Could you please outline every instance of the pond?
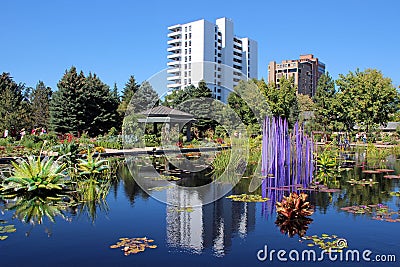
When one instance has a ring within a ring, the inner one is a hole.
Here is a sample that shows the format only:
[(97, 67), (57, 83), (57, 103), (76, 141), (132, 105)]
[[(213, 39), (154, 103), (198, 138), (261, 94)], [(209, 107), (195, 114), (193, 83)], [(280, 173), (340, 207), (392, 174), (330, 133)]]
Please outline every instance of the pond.
[[(27, 224), (14, 217), (14, 211), (8, 209), (9, 202), (0, 201), (1, 219), (15, 226), (16, 232), (7, 233), (8, 238), (0, 243), (0, 256), (1, 266), (159, 266), (164, 265), (177, 266), (304, 266), (321, 264), (321, 262), (296, 261), (290, 260), (288, 255), (291, 250), (296, 250), (301, 254), (303, 250), (314, 250), (319, 257), (321, 249), (312, 245), (314, 241), (319, 242), (325, 238), (327, 243), (333, 235), (344, 239), (349, 249), (360, 250), (360, 256), (364, 250), (372, 250), (371, 261), (378, 255), (395, 255), (397, 262), (386, 262), (384, 266), (397, 266), (400, 259), (400, 222), (396, 221), (399, 215), (400, 198), (389, 193), (399, 190), (399, 179), (386, 179), (383, 174), (367, 174), (361, 172), (361, 167), (344, 170), (338, 181), (340, 190), (333, 192), (306, 191), (316, 211), (310, 217), (312, 221), (293, 227), (311, 239), (302, 238), (297, 235), (290, 237), (285, 231), (291, 226), (274, 223), (277, 219), (273, 199), (263, 203), (245, 202), (236, 202), (225, 197), (203, 206), (196, 206), (205, 196), (173, 187), (161, 187), (153, 194), (181, 203), (185, 208), (169, 206), (151, 197), (135, 182), (126, 166), (122, 163), (118, 170), (117, 178), (110, 187), (105, 201), (84, 207), (64, 211), (64, 216), (55, 216), (55, 224), (45, 217), (42, 224)], [(148, 242), (143, 252), (125, 256), (121, 248), (109, 248), (124, 238), (140, 238), (147, 236), (147, 240), (134, 242)], [(175, 176), (184, 177), (175, 183), (186, 186), (192, 186), (210, 183), (210, 177), (206, 175), (209, 170), (193, 174), (175, 172)], [(277, 259), (277, 251), (273, 255), (273, 259), (259, 260), (257, 254), (260, 250), (264, 250), (267, 245), (268, 256), (271, 251), (286, 250), (287, 263)], [(325, 255), (324, 264), (328, 266), (363, 266), (368, 263), (362, 260), (345, 262), (346, 259), (333, 261)], [(247, 193), (251, 179), (244, 178), (226, 195)], [(372, 179), (379, 183), (368, 185), (353, 185), (346, 180), (359, 178)], [(393, 158), (386, 168), (393, 168), (396, 174), (400, 174), (400, 163)], [(377, 206), (367, 207), (372, 204), (381, 204), (385, 209), (385, 214), (377, 214)], [(276, 190), (272, 192), (278, 201), (286, 191)], [(388, 211), (393, 221), (386, 221)], [(261, 187), (255, 192), (261, 195)], [(371, 266), (376, 266), (374, 262), (370, 262)]]

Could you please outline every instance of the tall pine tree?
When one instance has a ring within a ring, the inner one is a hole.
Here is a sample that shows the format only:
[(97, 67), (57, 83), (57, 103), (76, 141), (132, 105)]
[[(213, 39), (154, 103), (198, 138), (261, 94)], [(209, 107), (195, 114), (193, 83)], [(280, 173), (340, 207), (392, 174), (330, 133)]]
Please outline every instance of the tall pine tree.
[(105, 134), (111, 127), (118, 127), (118, 115), (117, 110), (118, 104), (118, 100), (110, 89), (109, 86), (103, 83), (96, 74), (89, 73), (88, 77), (86, 79), (83, 95), (85, 102), (83, 117), (84, 123), (83, 130), (87, 132), (92, 136), (96, 136), (100, 134)]
[(1, 131), (5, 130), (5, 129), (18, 131), (25, 127), (29, 127), (31, 123), (29, 113), (30, 113), (29, 104), (24, 95), (25, 93), (25, 86), (22, 84), (17, 84), (10, 75), (9, 73), (2, 73), (0, 77), (0, 127)]
[(133, 75), (131, 75), (123, 90), (121, 102), (119, 105), (118, 110), (120, 116), (124, 116), (127, 108), (133, 96), (139, 89), (140, 85), (138, 84), (137, 83)]
[(83, 73), (78, 74), (76, 69), (73, 65), (70, 70), (66, 71), (64, 75), (57, 85), (58, 89), (53, 95), (50, 105), (50, 123), (53, 130), (57, 132), (64, 133), (70, 132), (75, 133), (81, 132), (84, 128), (84, 112), (83, 110), (85, 102), (83, 95), (83, 91), (85, 87), (85, 82), (86, 80)]
[(44, 82), (39, 81), (35, 88), (31, 91), (30, 96), (31, 107), (32, 115), (32, 122), (34, 127), (43, 127), (48, 128), (50, 119), (49, 108), (52, 92), (51, 88), (45, 86)]

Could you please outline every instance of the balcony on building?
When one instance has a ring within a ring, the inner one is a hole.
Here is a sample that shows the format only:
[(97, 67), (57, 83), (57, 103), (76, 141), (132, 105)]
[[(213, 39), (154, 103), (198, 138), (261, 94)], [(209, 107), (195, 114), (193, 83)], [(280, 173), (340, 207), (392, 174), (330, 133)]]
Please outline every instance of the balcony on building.
[(179, 67), (175, 67), (171, 66), (173, 67), (167, 69), (167, 73), (170, 74), (180, 73), (180, 69)]
[(176, 75), (172, 76), (168, 76), (167, 79), (169, 81), (176, 81), (180, 79), (181, 78), (180, 75)]
[(180, 82), (177, 82), (173, 83), (167, 84), (167, 88), (172, 89), (179, 89), (181, 86)]
[(180, 44), (182, 40), (181, 37), (176, 37), (178, 38), (173, 38), (167, 41), (167, 44), (170, 45), (178, 45)]

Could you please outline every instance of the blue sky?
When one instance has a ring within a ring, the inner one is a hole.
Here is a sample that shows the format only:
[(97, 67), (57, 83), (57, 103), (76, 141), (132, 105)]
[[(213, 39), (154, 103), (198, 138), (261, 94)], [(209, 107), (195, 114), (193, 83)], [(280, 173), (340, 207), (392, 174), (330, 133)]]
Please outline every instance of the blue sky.
[(42, 80), (54, 90), (63, 73), (73, 65), (87, 74), (90, 70), (99, 75), (103, 81), (111, 86), (116, 82), (120, 91), (132, 73), (140, 83), (166, 67), (167, 27), (174, 24), (183, 23), (203, 18), (212, 21), (220, 17), (233, 18), (236, 35), (249, 37), (258, 41), (259, 49), (259, 78), (267, 76), (267, 63), (272, 60), (278, 61), (298, 58), (300, 54), (312, 53), (325, 63), (329, 72), (335, 78), (341, 73), (347, 73), (356, 69), (376, 68), (392, 79), (396, 87), (400, 85), (400, 15), (400, 1), (396, 0), (373, 1), (367, 0), (350, 0), (256, 1), (149, 1), (110, 1), (44, 0), (40, 1), (2, 0), (0, 6), (0, 23), (2, 30), (0, 37), (0, 72), (10, 72), (16, 82), (22, 82), (29, 86), (35, 86), (38, 80)]

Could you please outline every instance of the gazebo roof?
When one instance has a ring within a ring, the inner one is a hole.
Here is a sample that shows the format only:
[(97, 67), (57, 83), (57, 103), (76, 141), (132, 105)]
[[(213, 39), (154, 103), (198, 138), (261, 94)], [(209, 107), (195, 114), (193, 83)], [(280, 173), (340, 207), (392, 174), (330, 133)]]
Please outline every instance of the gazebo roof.
[(157, 123), (174, 122), (183, 123), (195, 120), (194, 115), (178, 110), (174, 109), (164, 106), (157, 106), (152, 108), (139, 113), (139, 114), (143, 116), (145, 118), (139, 118), (138, 122), (153, 123)]
[(157, 106), (155, 107), (154, 107), (145, 111), (139, 113), (139, 114), (148, 116), (149, 117), (181, 117), (194, 118), (194, 115), (178, 110), (174, 109), (164, 106)]

